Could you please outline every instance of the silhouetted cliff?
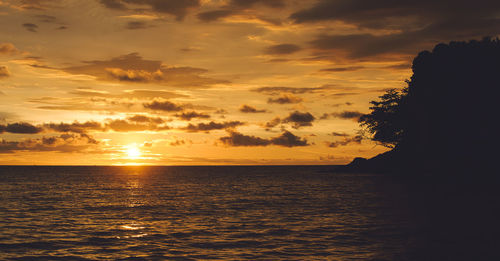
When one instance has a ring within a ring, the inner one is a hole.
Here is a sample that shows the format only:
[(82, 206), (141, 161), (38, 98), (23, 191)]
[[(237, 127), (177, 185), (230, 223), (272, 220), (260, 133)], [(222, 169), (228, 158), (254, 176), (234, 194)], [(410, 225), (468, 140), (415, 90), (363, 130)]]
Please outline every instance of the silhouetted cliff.
[(500, 89), (500, 40), (486, 38), (480, 41), (458, 42), (436, 45), (432, 52), (426, 51), (419, 53), (412, 65), (413, 74), (408, 83), (408, 88), (398, 104), (397, 116), (392, 123), (400, 127), (398, 141), (393, 150), (365, 161), (357, 159), (343, 169), (352, 171), (411, 172), (434, 174), (455, 174), (476, 171), (489, 175), (494, 173), (485, 173), (495, 166), (495, 158), (498, 153), (498, 108)]

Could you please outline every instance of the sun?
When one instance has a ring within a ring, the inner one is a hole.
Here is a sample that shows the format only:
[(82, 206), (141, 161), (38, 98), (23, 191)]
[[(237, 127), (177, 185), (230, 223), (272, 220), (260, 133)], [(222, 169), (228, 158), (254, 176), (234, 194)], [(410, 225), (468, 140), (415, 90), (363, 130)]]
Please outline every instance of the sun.
[(141, 152), (139, 148), (138, 148), (136, 144), (129, 144), (126, 149), (126, 153), (129, 159), (136, 159), (140, 158), (141, 154)]

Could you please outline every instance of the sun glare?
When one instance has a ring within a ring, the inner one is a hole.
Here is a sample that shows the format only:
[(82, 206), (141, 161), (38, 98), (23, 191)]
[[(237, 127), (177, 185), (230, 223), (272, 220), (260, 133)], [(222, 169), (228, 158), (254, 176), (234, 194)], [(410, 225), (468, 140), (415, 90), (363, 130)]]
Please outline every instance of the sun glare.
[(127, 146), (126, 151), (127, 155), (129, 159), (136, 159), (140, 158), (141, 154), (141, 152), (139, 148), (138, 148), (136, 144), (131, 144)]

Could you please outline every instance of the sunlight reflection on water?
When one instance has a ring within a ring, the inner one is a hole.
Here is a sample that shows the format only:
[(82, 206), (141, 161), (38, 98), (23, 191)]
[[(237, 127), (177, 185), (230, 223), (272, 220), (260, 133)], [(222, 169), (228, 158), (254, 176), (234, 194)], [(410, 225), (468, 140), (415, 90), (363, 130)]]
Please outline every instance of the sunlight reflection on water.
[(402, 208), (402, 195), (396, 186), (377, 176), (329, 174), (326, 167), (87, 167), (8, 168), (1, 172), (0, 213), (4, 222), (0, 223), (0, 258), (34, 258), (50, 256), (64, 258), (115, 259), (134, 257), (142, 257), (152, 259), (175, 258), (187, 260), (198, 259), (230, 259), (307, 260), (337, 259), (341, 260), (373, 258), (392, 260), (396, 256), (401, 257), (411, 241), (408, 236), (413, 228)]

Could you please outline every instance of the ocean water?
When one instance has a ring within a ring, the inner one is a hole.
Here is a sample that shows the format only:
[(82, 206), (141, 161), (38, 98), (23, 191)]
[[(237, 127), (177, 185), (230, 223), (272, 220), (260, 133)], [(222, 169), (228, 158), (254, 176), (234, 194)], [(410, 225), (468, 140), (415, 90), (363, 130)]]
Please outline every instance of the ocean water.
[(216, 167), (5, 167), (0, 167), (0, 260), (165, 260), (408, 260), (412, 260), (412, 255), (418, 251), (418, 229), (403, 186), (382, 175), (332, 173), (331, 166)]

